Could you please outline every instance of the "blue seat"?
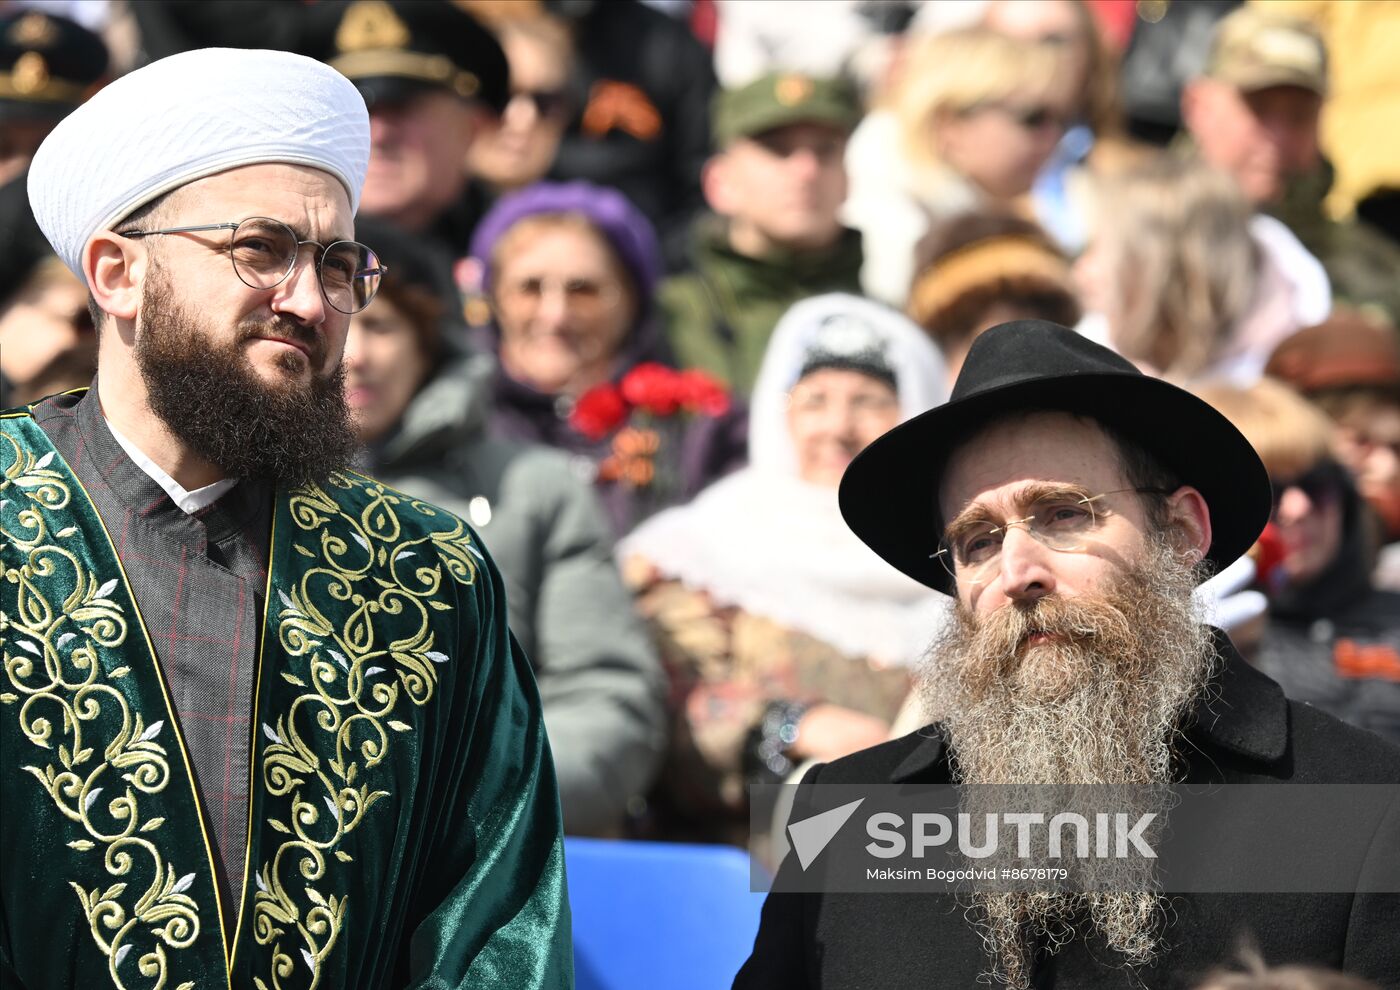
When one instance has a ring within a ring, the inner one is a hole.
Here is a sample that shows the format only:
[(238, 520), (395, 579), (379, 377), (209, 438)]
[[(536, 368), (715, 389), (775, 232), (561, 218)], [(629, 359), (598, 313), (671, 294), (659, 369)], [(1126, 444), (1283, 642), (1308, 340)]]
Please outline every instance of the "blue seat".
[(751, 892), (748, 854), (734, 847), (570, 838), (564, 841), (572, 916), (577, 990), (719, 990), (730, 987), (736, 972), (751, 951), (764, 895)]

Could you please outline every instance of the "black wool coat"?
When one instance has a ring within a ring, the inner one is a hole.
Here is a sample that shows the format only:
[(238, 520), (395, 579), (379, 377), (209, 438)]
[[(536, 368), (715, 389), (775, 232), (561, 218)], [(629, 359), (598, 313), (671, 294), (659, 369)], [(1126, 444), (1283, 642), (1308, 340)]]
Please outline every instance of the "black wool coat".
[[(1036, 988), (1141, 988), (1183, 990), (1194, 986), (1209, 970), (1237, 960), (1242, 938), (1257, 946), (1268, 964), (1300, 963), (1339, 969), (1369, 978), (1388, 990), (1400, 990), (1400, 894), (1230, 894), (1173, 895), (1165, 950), (1154, 965), (1134, 970), (1123, 967), (1109, 948), (1094, 938), (1072, 942), (1055, 955), (1037, 957), (1032, 980)], [(989, 963), (980, 938), (950, 894), (894, 893), (769, 894), (752, 955), (735, 978), (734, 990), (873, 988), (883, 990), (979, 987)], [(1400, 784), (1400, 751), (1373, 733), (1351, 727), (1312, 707), (1287, 700), (1278, 684), (1246, 664), (1223, 633), (1217, 633), (1217, 646), (1226, 660), (1215, 683), (1191, 718), (1181, 748), (1185, 783), (1330, 784)], [(812, 769), (803, 784), (950, 784), (945, 737), (935, 726)], [(1224, 868), (1251, 855), (1251, 836), (1225, 831), (1213, 850)], [(1392, 799), (1378, 834), (1400, 836), (1400, 803)], [(1366, 846), (1378, 840), (1374, 823), (1363, 836), (1337, 837)], [(797, 869), (790, 855), (779, 872)]]

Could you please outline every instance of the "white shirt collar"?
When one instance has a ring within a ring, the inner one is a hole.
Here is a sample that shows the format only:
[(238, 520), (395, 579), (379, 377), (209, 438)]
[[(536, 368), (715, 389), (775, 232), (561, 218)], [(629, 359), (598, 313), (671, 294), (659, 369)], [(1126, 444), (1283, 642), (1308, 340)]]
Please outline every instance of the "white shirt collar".
[(192, 491), (186, 490), (117, 429), (109, 420), (106, 424), (113, 436), (132, 461), (161, 487), (181, 510), (192, 515), (210, 506), (238, 483), (238, 478), (226, 478)]

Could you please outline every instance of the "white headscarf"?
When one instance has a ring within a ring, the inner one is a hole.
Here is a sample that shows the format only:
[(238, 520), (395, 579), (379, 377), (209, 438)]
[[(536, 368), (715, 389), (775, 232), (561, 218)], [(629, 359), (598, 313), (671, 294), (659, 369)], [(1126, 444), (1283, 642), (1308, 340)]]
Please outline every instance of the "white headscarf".
[(833, 319), (853, 320), (874, 329), (886, 342), (886, 360), (895, 370), (901, 422), (947, 400), (945, 364), (927, 334), (899, 313), (879, 303), (849, 294), (831, 293), (808, 298), (793, 305), (779, 321), (770, 340), (751, 397), (749, 464), (796, 476), (796, 454), (786, 420), (787, 394), (799, 378), (807, 353), (825, 326)]
[(353, 211), (357, 210), (369, 160), (369, 122), (365, 102), (351, 82), (329, 66), (307, 57), (283, 51), (205, 48), (169, 56), (115, 80), (59, 123), (40, 146), (29, 169), (28, 190), (35, 219), (61, 259), (83, 281), (82, 251), (90, 238), (153, 199), (197, 179), (248, 164), (275, 162), (315, 167), (331, 174), (345, 186)]
[(706, 592), (720, 604), (737, 606), (828, 643), (843, 653), (889, 664), (911, 664), (918, 660), (947, 615), (948, 599), (894, 570), (849, 531), (839, 512), (836, 489), (809, 484), (798, 477), (796, 455), (787, 424), (786, 394), (797, 381), (819, 331), (833, 319), (859, 322), (883, 340), (886, 363), (895, 371), (901, 422), (947, 399), (945, 366), (927, 335), (905, 317), (875, 302), (844, 294), (827, 294), (798, 302), (782, 317), (771, 338), (751, 399), (750, 466), (711, 485), (690, 504), (654, 515), (619, 543), (618, 558), (644, 557), (664, 575)]

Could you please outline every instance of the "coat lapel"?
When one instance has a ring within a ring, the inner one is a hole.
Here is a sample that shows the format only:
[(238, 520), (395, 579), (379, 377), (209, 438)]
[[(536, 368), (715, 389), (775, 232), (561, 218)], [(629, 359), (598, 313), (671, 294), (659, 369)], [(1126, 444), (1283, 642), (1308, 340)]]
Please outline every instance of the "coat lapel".
[(1188, 734), (1199, 733), (1216, 745), (1242, 757), (1263, 763), (1275, 763), (1284, 757), (1288, 748), (1288, 718), (1287, 703), (1281, 687), (1271, 679), (1251, 666), (1239, 653), (1224, 632), (1214, 629), (1215, 647), (1221, 659), (1220, 669), (1197, 704), (1189, 723)]

